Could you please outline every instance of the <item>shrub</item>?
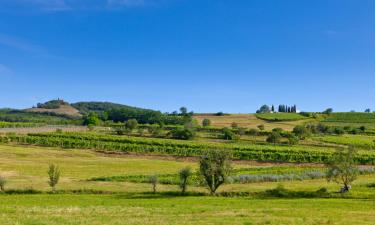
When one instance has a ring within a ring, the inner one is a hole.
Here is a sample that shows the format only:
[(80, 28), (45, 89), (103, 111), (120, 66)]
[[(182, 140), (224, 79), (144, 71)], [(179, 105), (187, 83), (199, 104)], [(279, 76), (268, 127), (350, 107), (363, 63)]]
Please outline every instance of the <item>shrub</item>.
[(224, 150), (210, 150), (204, 152), (200, 159), (199, 163), (200, 169), (200, 174), (205, 181), (209, 189), (211, 194), (214, 194), (219, 187), (221, 185), (224, 183), (232, 170), (231, 163), (230, 159), (231, 157), (229, 152)]
[(229, 140), (234, 140), (236, 139), (236, 135), (228, 128), (223, 128), (222, 131), (222, 139)]
[(48, 183), (52, 189), (53, 192), (55, 192), (55, 186), (58, 184), (60, 176), (60, 170), (58, 166), (54, 164), (50, 164), (49, 167), (48, 173), (49, 177), (49, 181)]
[(187, 140), (193, 139), (195, 137), (195, 133), (192, 129), (186, 128), (176, 128), (171, 131), (170, 130), (170, 134), (174, 139)]
[(305, 126), (299, 125), (295, 127), (294, 126), (293, 133), (296, 135), (301, 139), (305, 139), (305, 138), (310, 136), (310, 132)]
[(138, 126), (138, 121), (135, 119), (131, 119), (129, 120), (125, 123), (125, 127), (131, 131), (137, 128)]
[(287, 137), (289, 145), (295, 145), (299, 143), (299, 139), (295, 134), (291, 133), (287, 135)]
[(258, 134), (258, 130), (253, 128), (249, 130), (248, 133), (249, 135), (253, 136), (257, 136)]
[(265, 126), (262, 124), (257, 126), (260, 131), (261, 129), (261, 131), (265, 130)]
[(281, 134), (278, 132), (273, 132), (269, 134), (266, 140), (269, 144), (270, 143), (276, 144), (280, 142), (281, 138)]
[(203, 127), (207, 127), (211, 125), (211, 120), (206, 118), (204, 120), (203, 118), (202, 125)]

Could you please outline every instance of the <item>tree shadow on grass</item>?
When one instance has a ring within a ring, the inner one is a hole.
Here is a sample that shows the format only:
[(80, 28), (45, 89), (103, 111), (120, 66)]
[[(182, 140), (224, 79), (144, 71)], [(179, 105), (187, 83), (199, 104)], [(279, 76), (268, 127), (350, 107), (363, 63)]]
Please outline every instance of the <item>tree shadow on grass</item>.
[(194, 197), (205, 196), (208, 194), (201, 192), (186, 192), (185, 194), (181, 194), (181, 192), (159, 192), (155, 193), (151, 192), (142, 192), (140, 193), (127, 193), (114, 195), (115, 198), (122, 199), (166, 199), (170, 198), (189, 197)]

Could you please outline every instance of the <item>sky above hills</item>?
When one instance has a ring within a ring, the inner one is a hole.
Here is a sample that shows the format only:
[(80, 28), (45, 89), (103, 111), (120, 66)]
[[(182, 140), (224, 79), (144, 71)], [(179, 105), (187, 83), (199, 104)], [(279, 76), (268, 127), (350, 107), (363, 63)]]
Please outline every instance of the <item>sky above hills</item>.
[(375, 1), (369, 0), (206, 0), (0, 0), (0, 107), (26, 108), (40, 102), (56, 98), (62, 98), (70, 102), (91, 100), (100, 101), (109, 101), (164, 111), (173, 111), (184, 105), (197, 112), (253, 112), (263, 104), (297, 104), (301, 110), (320, 111), (332, 106), (336, 111), (363, 111), (367, 108), (375, 109)]

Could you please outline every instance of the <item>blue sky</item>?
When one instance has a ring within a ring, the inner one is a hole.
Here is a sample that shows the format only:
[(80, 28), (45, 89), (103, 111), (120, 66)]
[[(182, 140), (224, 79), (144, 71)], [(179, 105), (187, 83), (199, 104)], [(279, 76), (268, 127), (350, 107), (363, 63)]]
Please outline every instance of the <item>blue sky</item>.
[(166, 0), (0, 0), (0, 107), (26, 108), (40, 102), (59, 97), (71, 102), (92, 100), (97, 101), (109, 101), (172, 112), (183, 105), (197, 112), (253, 112), (263, 104), (297, 104), (301, 110), (320, 111), (331, 106), (337, 111), (375, 109), (375, 1), (369, 0)]

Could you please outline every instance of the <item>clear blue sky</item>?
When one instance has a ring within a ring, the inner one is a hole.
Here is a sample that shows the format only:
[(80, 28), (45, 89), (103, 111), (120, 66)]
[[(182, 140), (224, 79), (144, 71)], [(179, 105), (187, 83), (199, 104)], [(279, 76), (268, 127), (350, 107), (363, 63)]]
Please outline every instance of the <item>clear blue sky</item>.
[(24, 108), (40, 102), (59, 97), (71, 102), (92, 100), (99, 101), (109, 101), (166, 111), (173, 111), (183, 105), (197, 112), (253, 112), (263, 104), (297, 104), (301, 110), (320, 111), (331, 106), (337, 111), (375, 109), (375, 1), (371, 0), (131, 0), (0, 0), (0, 107)]

